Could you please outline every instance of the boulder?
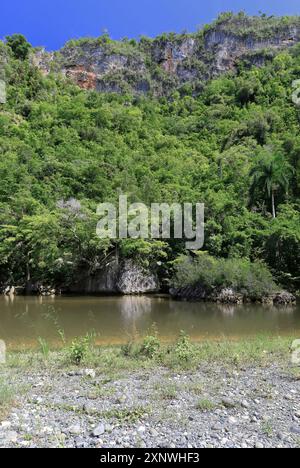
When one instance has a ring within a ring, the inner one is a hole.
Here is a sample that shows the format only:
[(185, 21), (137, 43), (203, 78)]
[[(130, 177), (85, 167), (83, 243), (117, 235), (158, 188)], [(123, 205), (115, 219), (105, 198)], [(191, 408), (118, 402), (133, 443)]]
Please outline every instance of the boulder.
[(227, 304), (241, 304), (245, 301), (243, 295), (238, 293), (231, 288), (224, 288), (217, 292), (215, 296), (215, 301), (220, 303)]
[(125, 260), (121, 262), (117, 260), (113, 260), (105, 266), (92, 275), (86, 272), (82, 272), (78, 280), (67, 289), (66, 292), (89, 294), (119, 294), (119, 293), (127, 295), (134, 294), (144, 294), (159, 291), (160, 287), (158, 279), (155, 274), (137, 264), (132, 260)]
[(43, 296), (55, 296), (57, 293), (56, 289), (54, 287), (50, 286), (46, 286), (40, 285), (38, 288), (38, 295)]
[(139, 294), (155, 292), (159, 292), (159, 284), (158, 279), (153, 273), (139, 265), (135, 263), (131, 260), (126, 260), (122, 265), (117, 283), (117, 290), (123, 294)]
[(276, 305), (285, 305), (296, 304), (296, 297), (292, 294), (286, 291), (281, 291), (275, 295), (273, 302)]

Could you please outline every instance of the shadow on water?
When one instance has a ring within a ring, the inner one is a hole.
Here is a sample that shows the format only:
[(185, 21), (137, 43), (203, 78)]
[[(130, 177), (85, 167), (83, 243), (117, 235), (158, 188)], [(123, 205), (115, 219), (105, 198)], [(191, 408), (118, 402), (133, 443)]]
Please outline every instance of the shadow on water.
[(134, 336), (143, 336), (149, 331), (154, 323), (162, 340), (173, 341), (183, 329), (195, 340), (208, 339), (245, 337), (259, 334), (288, 335), (300, 334), (300, 306), (279, 308), (260, 305), (246, 305), (236, 306), (207, 303), (194, 303), (173, 301), (167, 297), (154, 296), (70, 297), (43, 298), (39, 297), (18, 297), (0, 297), (0, 338), (6, 342), (8, 348), (27, 348), (36, 346), (38, 337), (44, 337), (53, 347), (61, 344), (62, 332), (68, 341), (75, 337), (84, 335), (92, 330), (96, 331), (98, 343), (109, 344), (124, 343)]

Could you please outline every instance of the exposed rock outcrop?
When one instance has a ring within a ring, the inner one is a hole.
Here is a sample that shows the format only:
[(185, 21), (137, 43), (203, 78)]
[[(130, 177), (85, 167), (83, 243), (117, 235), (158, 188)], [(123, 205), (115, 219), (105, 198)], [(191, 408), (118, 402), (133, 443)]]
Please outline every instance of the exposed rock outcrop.
[(157, 277), (152, 273), (146, 270), (139, 265), (136, 264), (130, 260), (127, 260), (124, 264), (120, 272), (120, 275), (117, 284), (117, 290), (123, 294), (136, 294), (156, 292), (159, 291), (159, 283)]
[(66, 288), (62, 288), (64, 292), (72, 293), (89, 294), (114, 294), (118, 293), (117, 287), (117, 283), (119, 274), (119, 265), (117, 261), (113, 260), (106, 265), (102, 268), (98, 270), (95, 274), (90, 274), (86, 272), (83, 272), (79, 275), (78, 280)]
[(78, 282), (67, 288), (67, 292), (90, 294), (117, 294), (119, 293), (127, 295), (134, 294), (144, 294), (159, 291), (160, 287), (158, 279), (152, 272), (146, 270), (131, 260), (125, 260), (119, 264), (118, 262), (114, 260), (98, 271), (92, 276), (83, 272)]
[(170, 293), (173, 298), (177, 299), (195, 301), (209, 301), (218, 303), (223, 304), (241, 304), (244, 302), (244, 298), (242, 294), (238, 293), (230, 288), (224, 288), (217, 290), (210, 290), (199, 283), (198, 285), (192, 285), (176, 289), (174, 288), (170, 290)]
[(277, 293), (274, 298), (273, 303), (276, 305), (285, 305), (296, 304), (296, 297), (292, 294), (286, 291), (282, 291), (282, 292)]
[(6, 296), (10, 296), (21, 295), (25, 294), (25, 288), (21, 286), (14, 286), (10, 285), (8, 286), (4, 286), (6, 287), (2, 288), (2, 293)]
[(194, 301), (209, 301), (224, 304), (242, 304), (245, 302), (259, 302), (268, 305), (291, 305), (296, 304), (296, 297), (289, 292), (283, 291), (256, 299), (255, 300), (230, 288), (225, 288), (210, 290), (199, 283), (198, 285), (192, 285), (170, 290), (171, 296), (175, 299)]
[(32, 59), (36, 66), (46, 75), (51, 71), (59, 72), (76, 83), (84, 89), (91, 89), (103, 92), (131, 92), (135, 94), (145, 94), (149, 92), (155, 95), (165, 95), (188, 84), (196, 90), (202, 88), (204, 81), (230, 70), (235, 70), (237, 63), (242, 59), (258, 66), (263, 65), (267, 59), (272, 57), (278, 52), (297, 44), (300, 40), (300, 17), (286, 18), (263, 18), (238, 15), (219, 20), (202, 31), (192, 34), (177, 34), (164, 35), (154, 39), (144, 39), (139, 42), (131, 41), (113, 41), (106, 37), (95, 39), (84, 39), (67, 43), (59, 52), (47, 52), (41, 49), (35, 52)]

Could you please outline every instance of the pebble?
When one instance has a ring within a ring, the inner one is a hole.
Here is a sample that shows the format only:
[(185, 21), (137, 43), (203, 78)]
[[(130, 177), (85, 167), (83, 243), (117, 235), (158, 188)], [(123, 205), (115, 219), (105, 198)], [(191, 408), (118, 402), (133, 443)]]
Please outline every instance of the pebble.
[(236, 425), (238, 421), (237, 420), (236, 418), (231, 416), (231, 417), (228, 418), (228, 422), (232, 425)]
[(11, 427), (11, 422), (9, 421), (3, 421), (1, 424), (1, 429), (7, 429)]
[(94, 437), (98, 437), (104, 434), (105, 432), (105, 428), (104, 424), (100, 423), (102, 424), (100, 424), (94, 429), (92, 434), (93, 434)]
[(258, 442), (255, 444), (255, 448), (258, 449), (263, 449), (264, 447), (264, 445), (260, 442)]
[(241, 403), (241, 405), (244, 409), (248, 409), (250, 406), (250, 404), (245, 400), (244, 399)]
[(236, 405), (235, 402), (227, 398), (223, 398), (225, 399), (222, 399), (222, 403), (224, 407), (229, 409), (231, 408), (235, 408)]
[(96, 373), (95, 370), (91, 369), (85, 369), (84, 374), (84, 375), (93, 379), (96, 377)]
[(78, 435), (82, 433), (82, 430), (80, 425), (73, 425), (68, 428), (68, 432), (73, 435)]
[(291, 425), (290, 432), (294, 434), (300, 435), (300, 426), (294, 426), (296, 425), (292, 426)]
[(9, 443), (17, 443), (18, 437), (18, 436), (17, 432), (11, 431), (12, 432), (7, 432), (5, 436), (6, 441)]

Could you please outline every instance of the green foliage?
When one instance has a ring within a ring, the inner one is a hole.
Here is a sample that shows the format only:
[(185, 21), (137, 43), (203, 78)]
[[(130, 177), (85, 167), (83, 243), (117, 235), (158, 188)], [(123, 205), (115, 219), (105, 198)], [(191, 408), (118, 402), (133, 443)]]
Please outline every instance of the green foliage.
[(255, 190), (259, 189), (259, 194), (264, 196), (271, 200), (273, 218), (276, 217), (275, 197), (282, 192), (284, 196), (288, 192), (289, 182), (294, 169), (291, 166), (281, 154), (272, 154), (268, 149), (261, 152), (256, 166), (251, 170), (250, 174), (252, 177), (252, 185), (250, 191), (255, 194)]
[(180, 335), (174, 349), (174, 357), (175, 355), (177, 361), (181, 363), (187, 363), (192, 360), (193, 360), (194, 356), (194, 348), (190, 340), (190, 337), (183, 331), (181, 331)]
[(9, 407), (12, 403), (15, 395), (14, 390), (10, 382), (10, 384), (2, 377), (0, 377), (0, 420), (4, 417)]
[(140, 342), (136, 339), (131, 340), (125, 344), (121, 348), (122, 354), (127, 357), (135, 357), (139, 356), (149, 358), (147, 359), (152, 359), (158, 355), (161, 346), (155, 326), (153, 326), (149, 334)]
[(156, 355), (160, 348), (160, 342), (158, 338), (156, 333), (153, 334), (148, 336), (144, 338), (140, 352), (147, 357), (151, 359)]
[(209, 291), (211, 291), (215, 288), (225, 288), (229, 287), (239, 292), (252, 299), (258, 299), (275, 291), (276, 287), (271, 274), (265, 265), (259, 262), (252, 263), (246, 259), (216, 259), (210, 256), (206, 253), (200, 253), (195, 260), (185, 256), (176, 262), (176, 272), (174, 280), (175, 287), (184, 287), (190, 285), (201, 285)]
[(68, 351), (69, 351), (69, 356), (71, 363), (78, 365), (86, 358), (90, 351), (93, 343), (94, 338), (94, 334), (88, 334), (84, 337), (80, 337), (74, 340), (71, 344)]
[(13, 56), (17, 59), (24, 60), (29, 57), (28, 56), (31, 49), (31, 46), (26, 39), (22, 34), (14, 34), (11, 36), (7, 36), (6, 39), (6, 43), (9, 48), (12, 52)]
[(206, 412), (215, 410), (217, 405), (212, 402), (211, 400), (206, 399), (202, 399), (198, 401), (196, 407), (197, 410), (202, 412)]
[(115, 419), (120, 422), (118, 423), (125, 424), (134, 424), (141, 420), (146, 414), (150, 412), (150, 408), (142, 407), (143, 406), (139, 406), (134, 408), (116, 409), (108, 410), (101, 415), (105, 418), (110, 419)]
[(50, 350), (49, 344), (48, 343), (44, 338), (40, 337), (38, 337), (38, 341), (40, 348), (41, 351), (44, 359), (47, 360), (49, 356)]
[(261, 39), (267, 39), (278, 32), (283, 27), (290, 27), (299, 25), (299, 16), (286, 16), (282, 17), (274, 16), (268, 16), (265, 14), (258, 16), (247, 16), (245, 12), (241, 11), (237, 15), (230, 12), (221, 13), (214, 23), (209, 27), (212, 28), (216, 26), (220, 28), (226, 29), (227, 33), (231, 33), (237, 36), (244, 37), (249, 36)]

